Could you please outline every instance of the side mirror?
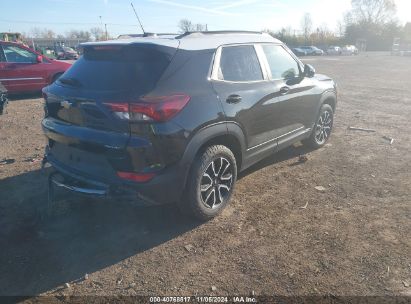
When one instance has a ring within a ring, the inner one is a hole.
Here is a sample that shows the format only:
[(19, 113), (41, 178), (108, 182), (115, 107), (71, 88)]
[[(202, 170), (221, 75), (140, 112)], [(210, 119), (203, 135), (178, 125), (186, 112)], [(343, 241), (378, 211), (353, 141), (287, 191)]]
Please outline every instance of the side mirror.
[(315, 73), (315, 71), (314, 67), (309, 64), (305, 64), (304, 67), (304, 76), (310, 78), (314, 77)]
[(43, 61), (43, 56), (39, 55), (36, 57), (36, 62), (38, 63), (42, 63)]

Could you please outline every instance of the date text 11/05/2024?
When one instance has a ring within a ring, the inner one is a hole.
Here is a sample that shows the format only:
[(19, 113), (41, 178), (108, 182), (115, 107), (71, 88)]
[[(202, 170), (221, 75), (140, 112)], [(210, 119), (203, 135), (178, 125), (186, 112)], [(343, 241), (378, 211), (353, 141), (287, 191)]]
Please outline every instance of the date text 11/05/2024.
[(213, 296), (178, 296), (174, 297), (150, 297), (150, 303), (191, 303), (189, 302), (198, 303), (229, 303), (227, 302), (234, 303), (257, 303), (257, 299), (253, 297), (249, 297), (239, 296), (228, 297), (222, 296), (223, 297)]

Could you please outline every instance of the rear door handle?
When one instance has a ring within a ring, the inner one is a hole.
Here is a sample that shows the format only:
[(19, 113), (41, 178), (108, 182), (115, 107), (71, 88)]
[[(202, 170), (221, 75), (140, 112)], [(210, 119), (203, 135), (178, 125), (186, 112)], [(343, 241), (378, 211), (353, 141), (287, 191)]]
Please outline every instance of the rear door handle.
[(226, 102), (230, 104), (234, 104), (238, 103), (242, 101), (242, 97), (238, 95), (234, 94), (229, 96), (228, 96), (226, 100)]
[(282, 95), (286, 95), (290, 90), (290, 88), (286, 86), (282, 87), (280, 90), (280, 94)]

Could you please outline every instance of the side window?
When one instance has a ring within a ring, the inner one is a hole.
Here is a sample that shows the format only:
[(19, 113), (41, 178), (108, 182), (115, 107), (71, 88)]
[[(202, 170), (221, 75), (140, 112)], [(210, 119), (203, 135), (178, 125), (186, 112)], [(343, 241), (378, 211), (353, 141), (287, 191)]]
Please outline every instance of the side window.
[(221, 80), (232, 81), (256, 81), (263, 80), (263, 76), (261, 68), (254, 46), (250, 45), (243, 46), (237, 46), (223, 47), (222, 49), (220, 62), (219, 77), (217, 77)]
[(262, 45), (263, 50), (266, 56), (271, 71), (272, 79), (288, 79), (298, 77), (300, 73), (299, 66), (296, 60), (280, 45), (269, 45), (265, 44), (267, 45)]
[(36, 58), (37, 58), (36, 54), (33, 53), (29, 51), (19, 47), (10, 45), (4, 45), (3, 48), (4, 54), (7, 62), (18, 63), (36, 63)]

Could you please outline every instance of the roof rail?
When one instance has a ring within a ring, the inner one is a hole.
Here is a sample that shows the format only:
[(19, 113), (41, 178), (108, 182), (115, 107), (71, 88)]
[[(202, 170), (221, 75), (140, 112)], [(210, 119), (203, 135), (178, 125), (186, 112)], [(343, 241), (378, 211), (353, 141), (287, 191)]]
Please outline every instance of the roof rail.
[(224, 30), (220, 31), (198, 31), (186, 32), (176, 37), (176, 39), (179, 39), (190, 36), (191, 35), (203, 35), (222, 34), (263, 34), (262, 32), (256, 31), (235, 30), (234, 30)]
[(152, 37), (169, 36), (177, 36), (180, 34), (174, 33), (151, 33), (147, 32), (143, 34), (122, 34), (117, 37), (117, 39), (124, 38), (133, 38), (148, 37)]

